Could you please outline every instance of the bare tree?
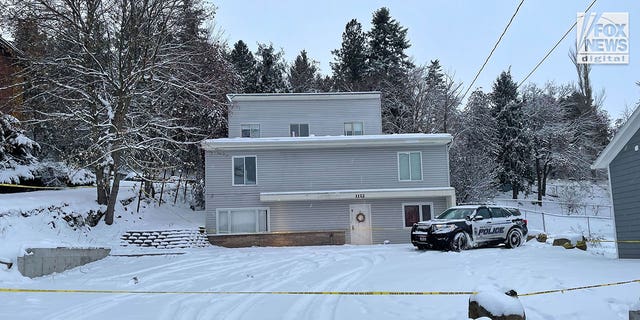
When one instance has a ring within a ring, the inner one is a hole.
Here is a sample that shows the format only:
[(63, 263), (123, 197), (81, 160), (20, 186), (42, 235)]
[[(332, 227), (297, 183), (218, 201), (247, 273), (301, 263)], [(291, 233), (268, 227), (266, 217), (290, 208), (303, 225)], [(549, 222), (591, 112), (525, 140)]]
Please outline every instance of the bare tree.
[[(223, 116), (220, 94), (211, 76), (198, 71), (204, 50), (194, 50), (189, 41), (180, 38), (182, 11), (194, 1), (185, 0), (30, 0), (16, 1), (14, 15), (18, 16), (26, 12), (35, 13), (41, 29), (56, 46), (40, 58), (27, 61), (29, 67), (25, 69), (25, 78), (29, 78), (32, 85), (27, 104), (32, 106), (33, 118), (40, 123), (64, 123), (68, 140), (78, 142), (79, 148), (69, 155), (95, 171), (97, 182), (97, 202), (106, 205), (105, 222), (112, 225), (116, 202), (123, 170), (144, 170), (158, 163), (178, 162), (179, 150), (184, 150), (205, 137), (201, 130), (185, 119), (185, 114), (198, 107), (206, 109), (217, 117)], [(44, 100), (48, 105), (45, 109), (39, 106)]]

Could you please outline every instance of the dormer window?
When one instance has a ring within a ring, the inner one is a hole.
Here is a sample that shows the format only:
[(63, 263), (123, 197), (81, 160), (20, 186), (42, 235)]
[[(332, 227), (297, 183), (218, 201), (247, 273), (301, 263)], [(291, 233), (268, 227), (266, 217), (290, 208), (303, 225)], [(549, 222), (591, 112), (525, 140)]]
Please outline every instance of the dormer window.
[(260, 125), (258, 124), (241, 124), (241, 137), (246, 138), (259, 138), (260, 136)]
[(290, 128), (289, 132), (291, 137), (308, 137), (309, 135), (309, 124), (303, 124), (297, 123), (299, 124), (290, 124)]
[(345, 122), (344, 125), (344, 136), (362, 135), (364, 134), (363, 129), (363, 122)]

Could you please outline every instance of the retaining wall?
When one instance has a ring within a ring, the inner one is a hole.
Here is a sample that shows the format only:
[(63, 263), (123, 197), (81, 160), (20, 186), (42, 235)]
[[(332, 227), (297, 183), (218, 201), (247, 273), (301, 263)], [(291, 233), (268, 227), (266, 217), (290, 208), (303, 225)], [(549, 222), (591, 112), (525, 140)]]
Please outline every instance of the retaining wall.
[(22, 275), (32, 278), (50, 274), (57, 272), (62, 272), (80, 266), (102, 259), (109, 255), (111, 248), (73, 248), (59, 247), (57, 248), (30, 248), (26, 249), (27, 254), (17, 258), (18, 269)]
[(228, 235), (224, 234), (208, 235), (208, 239), (211, 244), (231, 248), (242, 247), (259, 246), (263, 247), (268, 246), (302, 246), (325, 245), (341, 245), (345, 244), (345, 231), (312, 231), (310, 232), (286, 232), (270, 233), (242, 234)]

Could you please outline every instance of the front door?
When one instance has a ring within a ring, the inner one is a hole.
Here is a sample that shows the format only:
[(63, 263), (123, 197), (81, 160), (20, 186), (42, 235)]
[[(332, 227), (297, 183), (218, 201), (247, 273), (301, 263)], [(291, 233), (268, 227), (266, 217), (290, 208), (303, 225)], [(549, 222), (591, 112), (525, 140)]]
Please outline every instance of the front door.
[(350, 224), (351, 244), (357, 245), (361, 245), (372, 244), (370, 204), (355, 204), (350, 206)]

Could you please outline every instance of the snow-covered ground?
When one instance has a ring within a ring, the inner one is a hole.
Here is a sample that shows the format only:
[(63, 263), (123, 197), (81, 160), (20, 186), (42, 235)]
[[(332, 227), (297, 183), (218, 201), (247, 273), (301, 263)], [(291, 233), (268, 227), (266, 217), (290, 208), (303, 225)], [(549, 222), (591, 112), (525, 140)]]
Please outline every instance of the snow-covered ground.
[[(183, 255), (128, 257), (114, 256), (58, 274), (32, 279), (22, 277), (14, 266), (10, 271), (0, 264), (0, 288), (110, 290), (159, 291), (258, 291), (262, 292), (277, 291), (474, 291), (486, 288), (515, 289), (519, 294), (588, 285), (640, 279), (640, 260), (617, 260), (612, 244), (602, 244), (587, 251), (569, 250), (533, 240), (518, 249), (488, 248), (460, 252), (418, 251), (408, 244), (274, 248), (252, 248), (230, 249), (217, 247), (171, 250), (119, 247), (119, 238), (123, 231), (134, 229), (195, 228), (204, 224), (204, 213), (191, 211), (185, 203), (171, 204), (143, 203), (140, 213), (135, 213), (136, 201), (118, 206), (114, 225), (106, 226), (102, 223), (93, 228), (68, 226), (58, 215), (98, 208), (94, 201), (95, 188), (76, 189), (0, 195), (0, 257), (14, 259), (28, 246), (111, 246), (114, 254), (153, 252), (183, 252)], [(466, 319), (469, 295), (447, 295), (401, 296), (230, 294), (33, 293), (0, 291), (0, 318), (15, 319), (422, 319)], [(521, 297), (528, 319), (627, 319), (629, 307), (640, 300), (640, 282), (623, 285)], [(549, 221), (561, 233), (576, 233), (565, 220)], [(121, 192), (120, 200), (136, 196), (136, 186), (130, 182)]]

